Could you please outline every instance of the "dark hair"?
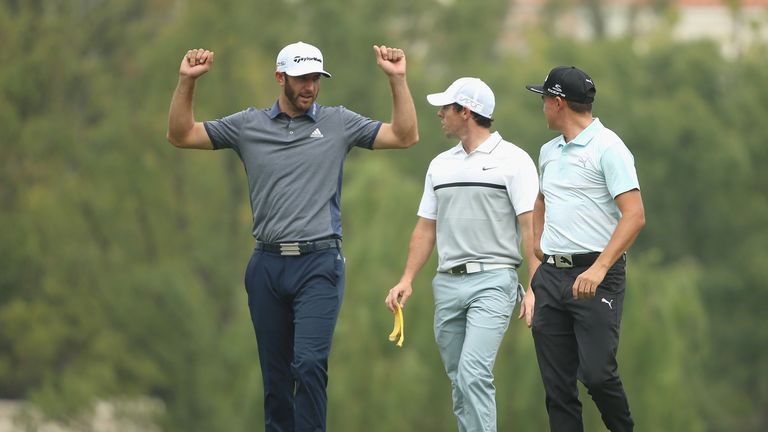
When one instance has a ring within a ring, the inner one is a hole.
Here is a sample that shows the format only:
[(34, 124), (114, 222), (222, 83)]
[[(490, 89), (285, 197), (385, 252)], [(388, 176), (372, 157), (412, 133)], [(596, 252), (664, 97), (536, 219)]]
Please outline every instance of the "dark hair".
[(592, 113), (592, 103), (581, 103), (565, 100), (569, 108), (573, 111), (577, 113)]
[[(478, 126), (483, 127), (489, 129), (491, 126), (493, 119), (482, 116), (473, 111), (470, 110), (472, 117), (478, 125)], [(452, 106), (456, 112), (460, 112), (465, 108), (461, 104), (453, 103)]]

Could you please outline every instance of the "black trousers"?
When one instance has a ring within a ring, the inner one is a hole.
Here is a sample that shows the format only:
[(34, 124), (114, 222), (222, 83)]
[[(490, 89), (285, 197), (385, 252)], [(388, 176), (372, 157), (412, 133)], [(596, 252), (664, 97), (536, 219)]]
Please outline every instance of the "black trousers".
[(577, 379), (584, 384), (600, 412), (604, 423), (610, 431), (632, 431), (634, 425), (627, 400), (618, 372), (616, 357), (619, 341), (619, 333), (625, 288), (625, 259), (620, 259), (611, 267), (593, 299), (573, 299), (572, 286), (577, 276), (585, 271), (588, 267), (560, 268), (544, 263), (538, 269), (532, 281), (532, 288), (535, 294), (535, 310), (532, 330), (538, 362), (546, 394), (546, 405), (549, 418), (550, 430), (554, 432), (583, 432), (582, 407), (578, 397)]

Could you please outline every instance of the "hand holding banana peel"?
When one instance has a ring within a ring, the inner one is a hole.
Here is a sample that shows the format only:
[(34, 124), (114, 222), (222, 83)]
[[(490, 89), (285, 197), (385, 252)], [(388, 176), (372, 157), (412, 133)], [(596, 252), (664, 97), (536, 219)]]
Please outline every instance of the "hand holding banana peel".
[(397, 340), (396, 345), (401, 348), (404, 340), (404, 328), (403, 309), (408, 299), (412, 293), (411, 279), (407, 279), (403, 278), (396, 286), (389, 290), (385, 303), (387, 307), (394, 315), (394, 327), (389, 336), (389, 340), (393, 342)]
[(396, 344), (398, 347), (402, 347), (404, 340), (404, 321), (402, 309), (401, 305), (398, 303), (396, 303), (396, 309), (394, 312), (394, 327), (392, 331), (388, 337), (389, 341), (395, 342), (397, 340)]

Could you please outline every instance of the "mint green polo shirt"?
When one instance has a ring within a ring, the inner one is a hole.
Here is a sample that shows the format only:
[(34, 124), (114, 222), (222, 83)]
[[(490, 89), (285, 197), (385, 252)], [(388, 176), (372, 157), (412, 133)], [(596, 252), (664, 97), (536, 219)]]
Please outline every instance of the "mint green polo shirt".
[(622, 193), (639, 188), (633, 155), (619, 137), (595, 118), (592, 123), (570, 142), (566, 143), (562, 134), (542, 146), (539, 158), (539, 174), (540, 188), (545, 200), (545, 223), (540, 245), (545, 254), (573, 254), (603, 251), (618, 224), (621, 214), (614, 199)]

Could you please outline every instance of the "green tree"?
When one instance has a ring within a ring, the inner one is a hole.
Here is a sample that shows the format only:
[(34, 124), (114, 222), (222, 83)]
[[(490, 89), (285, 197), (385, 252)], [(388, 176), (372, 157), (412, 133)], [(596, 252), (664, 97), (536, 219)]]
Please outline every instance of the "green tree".
[[(451, 430), (454, 426), (449, 387), (432, 336), (431, 260), (415, 283), (416, 292), (406, 311), (406, 344), (400, 350), (385, 340), (393, 321), (383, 305), (384, 295), (400, 276), (428, 161), (455, 142), (444, 138), (433, 108), (425, 103), (424, 94), (441, 91), (458, 76), (479, 76), (491, 85), (497, 96), (494, 128), (537, 158), (540, 145), (555, 136), (543, 119), (540, 100), (522, 86), (540, 81), (554, 64), (577, 64), (590, 72), (598, 85), (595, 113), (622, 137), (634, 153), (649, 222), (631, 253), (621, 353), (622, 373), (638, 424), (649, 430), (764, 430), (768, 383), (765, 367), (768, 331), (759, 325), (764, 299), (768, 204), (763, 166), (768, 157), (761, 125), (768, 109), (766, 45), (758, 43), (725, 60), (714, 43), (673, 41), (667, 29), (642, 37), (581, 42), (547, 27), (522, 29), (527, 50), (507, 54), (498, 44), (509, 2), (393, 1), (385, 9), (362, 1), (210, 2), (161, 0), (36, 2), (0, 1), (0, 45), (9, 60), (0, 71), (0, 355), (0, 398), (30, 399), (58, 418), (74, 421), (97, 400), (150, 396), (166, 407), (159, 423), (168, 431), (250, 430), (262, 422), (260, 372), (241, 278), (251, 247), (248, 196), (242, 165), (232, 152), (181, 152), (164, 142), (167, 112), (181, 55), (192, 46), (215, 49), (217, 65), (197, 86), (196, 118), (212, 119), (249, 106), (269, 107), (278, 93), (272, 74), (275, 53), (287, 42), (301, 39), (321, 46), (334, 77), (324, 83), (320, 103), (341, 104), (376, 119), (390, 116), (389, 90), (369, 47), (377, 42), (407, 49), (410, 83), (419, 115), (422, 143), (407, 152), (352, 152), (347, 162), (343, 204), (347, 272), (346, 297), (334, 342), (329, 389), (329, 425), (333, 431)], [(529, 331), (515, 321), (502, 346), (496, 368), (500, 429), (545, 430), (544, 398)], [(599, 429), (599, 414), (585, 402), (588, 429)]]

